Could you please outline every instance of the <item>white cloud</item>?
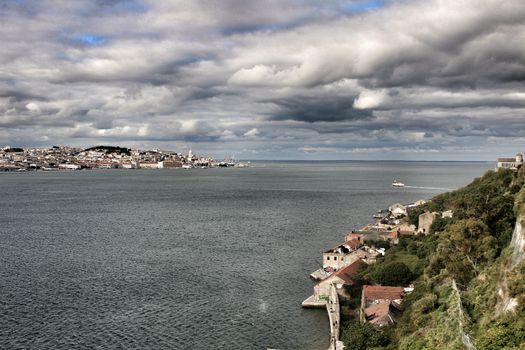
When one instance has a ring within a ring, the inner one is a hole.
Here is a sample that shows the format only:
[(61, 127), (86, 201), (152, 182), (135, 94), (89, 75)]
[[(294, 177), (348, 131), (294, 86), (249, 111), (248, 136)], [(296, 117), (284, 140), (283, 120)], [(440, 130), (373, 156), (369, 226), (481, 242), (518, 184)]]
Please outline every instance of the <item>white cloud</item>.
[[(268, 159), (276, 150), (291, 157), (305, 144), (326, 154), (337, 148), (337, 154), (347, 154), (341, 150), (390, 149), (428, 150), (433, 141), (436, 149), (482, 147), (491, 139), (505, 137), (510, 145), (525, 131), (523, 81), (525, 77), (525, 8), (522, 1), (429, 0), (388, 1), (383, 8), (357, 14), (343, 11), (342, 1), (267, 0), (256, 2), (225, 0), (218, 6), (215, 1), (207, 0), (161, 2), (144, 0), (144, 11), (125, 12), (111, 8), (113, 2), (66, 2), (54, 0), (29, 1), (6, 5), (0, 36), (0, 143), (29, 145), (37, 139), (28, 135), (46, 135), (49, 143), (91, 143), (97, 140), (135, 144), (170, 143), (178, 148), (193, 141), (211, 150), (222, 149), (229, 154), (240, 148)], [(84, 34), (102, 38), (101, 43), (92, 46), (77, 39)]]
[(357, 109), (367, 109), (376, 108), (382, 106), (386, 102), (387, 102), (389, 98), (387, 92), (384, 90), (376, 91), (372, 91), (368, 90), (360, 93), (357, 99), (354, 100), (353, 107)]

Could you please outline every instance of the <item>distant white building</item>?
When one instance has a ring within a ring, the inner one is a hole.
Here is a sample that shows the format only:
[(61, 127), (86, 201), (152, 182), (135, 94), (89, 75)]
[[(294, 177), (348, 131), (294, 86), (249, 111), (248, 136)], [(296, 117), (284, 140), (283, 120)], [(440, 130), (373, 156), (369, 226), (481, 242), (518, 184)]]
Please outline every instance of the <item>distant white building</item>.
[(389, 207), (389, 210), (394, 217), (398, 217), (400, 216), (407, 215), (407, 207), (399, 203), (397, 203)]
[(81, 166), (77, 164), (59, 164), (58, 167), (59, 169), (72, 170), (80, 170), (81, 168)]
[(497, 161), (497, 169), (515, 169), (519, 166), (523, 164), (523, 156), (521, 153), (517, 153), (515, 157), (516, 158), (498, 158)]

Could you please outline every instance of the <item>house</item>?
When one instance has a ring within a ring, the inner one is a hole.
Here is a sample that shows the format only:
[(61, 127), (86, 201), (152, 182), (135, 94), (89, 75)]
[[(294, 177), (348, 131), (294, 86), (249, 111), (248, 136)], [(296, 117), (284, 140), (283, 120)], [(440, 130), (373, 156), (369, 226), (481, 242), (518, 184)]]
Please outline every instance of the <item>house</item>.
[(414, 225), (403, 224), (399, 226), (396, 231), (401, 235), (409, 236), (417, 234), (416, 233), (416, 229), (415, 225)]
[(419, 200), (418, 200), (413, 203), (406, 205), (406, 208), (408, 212), (409, 212), (417, 207), (427, 203), (427, 201), (422, 199), (421, 199)]
[(405, 295), (413, 290), (413, 288), (396, 287), (386, 286), (378, 286), (364, 285), (362, 290), (361, 307), (361, 320), (364, 322), (369, 322), (376, 326), (381, 327), (395, 322), (400, 312), (400, 305), (402, 300)]
[(116, 163), (110, 162), (106, 162), (100, 161), (95, 163), (97, 168), (106, 169), (113, 169), (118, 167), (118, 164)]
[(357, 240), (362, 243), (364, 243), (364, 236), (366, 236), (362, 233), (358, 233), (353, 231), (346, 234), (345, 239), (347, 241), (353, 240)]
[(165, 161), (161, 161), (158, 163), (158, 167), (163, 169), (164, 168), (178, 168), (182, 167), (183, 164), (182, 161), (178, 160), (163, 160)]
[(58, 167), (59, 169), (72, 170), (80, 170), (81, 168), (81, 166), (77, 164), (73, 164), (65, 163), (63, 164), (59, 164)]
[(431, 226), (437, 214), (436, 212), (429, 213), (428, 211), (418, 216), (418, 229), (417, 233), (421, 233), (428, 234)]
[(389, 210), (394, 217), (399, 217), (405, 215), (406, 217), (407, 213), (407, 209), (406, 206), (399, 203), (396, 203), (389, 207)]
[(368, 264), (372, 264), (376, 263), (377, 257), (379, 255), (383, 256), (385, 255), (385, 251), (383, 248), (379, 248), (371, 247), (365, 245), (355, 252), (354, 255)]
[(446, 210), (448, 211), (444, 211), (441, 213), (441, 217), (444, 218), (451, 218), (453, 217), (453, 213), (452, 210)]
[(401, 312), (398, 304), (391, 301), (383, 301), (372, 305), (364, 309), (364, 318), (366, 322), (369, 322), (375, 326), (382, 327), (396, 322)]
[(363, 260), (357, 259), (349, 265), (334, 273), (327, 278), (321, 281), (314, 286), (314, 296), (315, 300), (326, 300), (330, 294), (330, 290), (332, 283), (337, 289), (341, 289), (345, 285), (351, 285), (355, 282), (355, 278), (361, 268), (367, 265)]
[(122, 162), (118, 165), (122, 168), (125, 169), (137, 169), (138, 167), (138, 163), (133, 161), (129, 162)]
[(521, 153), (517, 153), (515, 157), (516, 158), (498, 158), (497, 161), (497, 169), (516, 169), (523, 164), (523, 156)]
[(323, 268), (328, 271), (328, 270), (337, 271), (344, 267), (348, 265), (358, 258), (350, 254), (356, 251), (363, 245), (360, 241), (356, 239), (352, 239), (342, 244), (330, 249), (323, 253)]
[(159, 166), (158, 162), (140, 162), (139, 167), (143, 169), (158, 169), (159, 167)]

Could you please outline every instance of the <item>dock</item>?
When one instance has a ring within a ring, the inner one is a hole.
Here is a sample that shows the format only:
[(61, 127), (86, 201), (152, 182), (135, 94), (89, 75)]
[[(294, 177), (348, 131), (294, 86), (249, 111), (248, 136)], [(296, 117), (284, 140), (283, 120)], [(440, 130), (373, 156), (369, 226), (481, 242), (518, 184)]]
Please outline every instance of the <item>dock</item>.
[(326, 299), (318, 299), (314, 294), (302, 302), (302, 306), (306, 308), (326, 308), (328, 315), (330, 327), (330, 344), (328, 350), (342, 350), (344, 347), (343, 342), (339, 341), (340, 331), (340, 306), (339, 299), (336, 288), (332, 283), (330, 286), (330, 296)]
[(311, 273), (310, 276), (314, 281), (320, 281), (325, 279), (330, 276), (330, 273), (327, 272), (322, 268), (319, 269)]

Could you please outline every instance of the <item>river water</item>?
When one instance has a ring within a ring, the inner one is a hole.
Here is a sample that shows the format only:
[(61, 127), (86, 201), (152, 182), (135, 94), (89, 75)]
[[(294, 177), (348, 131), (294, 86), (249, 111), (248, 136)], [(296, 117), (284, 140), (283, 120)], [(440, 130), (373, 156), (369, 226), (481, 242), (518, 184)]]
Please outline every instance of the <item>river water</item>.
[[(322, 251), (342, 241), (344, 234), (371, 221), (373, 212), (396, 202), (409, 202), (464, 185), (494, 166), (488, 163), (374, 162), (260, 162), (246, 169), (108, 170), (68, 172), (2, 173), (0, 180), (0, 349), (267, 349), (323, 349), (327, 347), (329, 330), (326, 313), (321, 310), (304, 310), (299, 304), (313, 292), (308, 275), (320, 264)], [(409, 188), (391, 188), (393, 179), (403, 181)]]

